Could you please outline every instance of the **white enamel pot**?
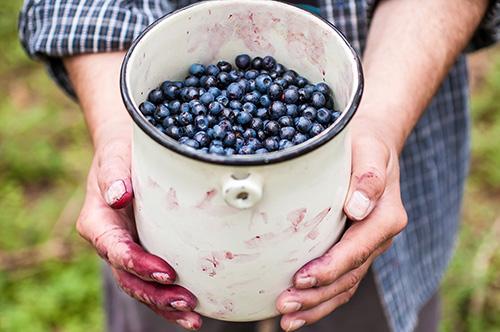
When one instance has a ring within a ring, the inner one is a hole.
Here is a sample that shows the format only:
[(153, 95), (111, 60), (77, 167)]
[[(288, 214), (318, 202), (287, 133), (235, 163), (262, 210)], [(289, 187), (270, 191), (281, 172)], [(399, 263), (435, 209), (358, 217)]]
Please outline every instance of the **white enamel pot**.
[[(321, 255), (337, 241), (345, 225), (343, 207), (349, 183), (351, 160), (347, 126), (360, 101), (363, 82), (360, 62), (354, 50), (334, 26), (313, 14), (283, 3), (261, 0), (214, 0), (190, 6), (159, 19), (144, 31), (131, 47), (122, 66), (121, 86), (124, 102), (134, 121), (132, 165), (136, 225), (141, 243), (150, 252), (161, 257), (171, 264), (178, 273), (178, 283), (196, 295), (199, 301), (196, 311), (212, 318), (233, 321), (255, 321), (276, 315), (275, 301), (279, 293), (291, 285), (292, 276), (302, 265)], [(256, 56), (272, 55), (287, 67), (294, 69), (312, 82), (326, 81), (333, 89), (336, 108), (343, 113), (330, 128), (307, 142), (282, 151), (259, 155), (235, 156), (228, 157), (205, 154), (185, 147), (155, 129), (139, 112), (138, 105), (145, 100), (148, 92), (165, 80), (183, 79), (191, 63), (213, 63), (223, 59), (231, 62), (240, 52)]]

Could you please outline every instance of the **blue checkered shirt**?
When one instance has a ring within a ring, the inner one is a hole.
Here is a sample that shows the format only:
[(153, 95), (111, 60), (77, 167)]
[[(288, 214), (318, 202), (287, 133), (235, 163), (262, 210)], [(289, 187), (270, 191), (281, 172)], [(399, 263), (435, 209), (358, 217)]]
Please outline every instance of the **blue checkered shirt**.
[[(469, 130), (468, 77), (465, 57), (461, 54), (443, 82), (438, 92), (409, 137), (400, 158), (402, 198), (409, 217), (409, 223), (405, 230), (395, 238), (393, 246), (373, 263), (377, 284), (392, 331), (412, 331), (415, 327), (419, 310), (437, 290), (452, 253), (459, 223), (461, 203), (469, 158)], [(69, 94), (74, 94), (62, 63), (61, 57), (75, 54), (125, 50), (144, 28), (162, 15), (196, 1), (138, 0), (27, 0), (21, 12), (19, 28), (21, 40), (28, 53), (33, 57), (44, 61), (56, 80)], [(345, 35), (359, 53), (363, 52), (371, 19), (377, 0), (319, 0), (321, 15), (336, 25)], [(499, 17), (500, 1), (492, 1), (487, 14), (470, 43), (470, 50), (486, 46), (500, 39)]]

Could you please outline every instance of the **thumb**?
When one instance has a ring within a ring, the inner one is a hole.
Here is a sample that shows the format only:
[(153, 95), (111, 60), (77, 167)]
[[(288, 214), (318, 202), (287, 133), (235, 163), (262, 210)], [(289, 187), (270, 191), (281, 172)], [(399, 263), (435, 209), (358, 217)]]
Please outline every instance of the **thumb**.
[(97, 178), (99, 187), (102, 195), (106, 203), (111, 207), (117, 209), (123, 208), (129, 204), (133, 196), (133, 192), (130, 174), (130, 160), (131, 148), (129, 140), (125, 140), (115, 139), (101, 147), (96, 153), (98, 153), (98, 163)]
[(353, 139), (352, 148), (352, 167), (350, 187), (344, 209), (348, 217), (352, 220), (361, 220), (369, 215), (384, 192), (386, 184), (386, 172), (390, 154), (388, 148), (383, 144), (370, 138), (361, 138)]

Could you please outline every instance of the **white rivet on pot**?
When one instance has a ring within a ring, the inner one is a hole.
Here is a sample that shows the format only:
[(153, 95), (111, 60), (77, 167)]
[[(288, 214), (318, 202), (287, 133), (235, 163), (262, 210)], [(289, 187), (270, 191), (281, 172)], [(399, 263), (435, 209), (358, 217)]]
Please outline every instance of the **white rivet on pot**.
[(246, 209), (255, 206), (259, 202), (262, 197), (262, 181), (256, 176), (249, 175), (245, 177), (231, 175), (231, 176), (224, 181), (222, 189), (224, 199), (229, 206), (241, 209)]

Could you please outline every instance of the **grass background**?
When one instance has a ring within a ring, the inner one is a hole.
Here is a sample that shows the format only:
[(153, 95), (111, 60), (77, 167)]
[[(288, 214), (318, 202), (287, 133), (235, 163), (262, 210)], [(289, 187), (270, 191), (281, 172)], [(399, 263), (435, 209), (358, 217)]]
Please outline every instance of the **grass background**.
[[(3, 1), (0, 11), (0, 240), (0, 332), (62, 331), (102, 331), (104, 318), (101, 308), (102, 295), (99, 274), (99, 260), (93, 252), (75, 233), (73, 224), (77, 217), (84, 193), (82, 187), (91, 156), (91, 148), (82, 117), (77, 106), (65, 97), (48, 78), (42, 66), (29, 60), (23, 52), (17, 40), (17, 14), (22, 0)], [(442, 288), (444, 306), (441, 331), (500, 331), (500, 252), (498, 245), (500, 234), (500, 94), (500, 48), (476, 53), (471, 58), (473, 93), (472, 104), (474, 124), (473, 131), (473, 156), (464, 207), (464, 217), (456, 254), (451, 264)]]

